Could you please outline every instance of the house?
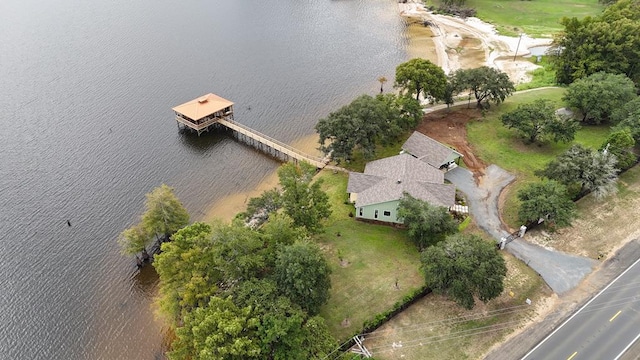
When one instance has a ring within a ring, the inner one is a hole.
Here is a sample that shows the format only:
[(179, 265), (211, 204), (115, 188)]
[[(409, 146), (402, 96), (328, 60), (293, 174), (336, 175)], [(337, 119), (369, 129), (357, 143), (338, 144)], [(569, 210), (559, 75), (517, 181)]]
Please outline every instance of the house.
[(414, 132), (407, 140), (402, 147), (403, 152), (407, 153), (437, 169), (449, 169), (454, 167), (459, 158), (463, 157), (463, 155), (451, 148), (425, 135), (418, 132)]
[(403, 223), (397, 216), (397, 210), (399, 202), (405, 192), (416, 198), (427, 202), (433, 205), (442, 206), (449, 208), (455, 204), (455, 186), (448, 184), (444, 184), (444, 173), (436, 168), (408, 154), (401, 154), (367, 163), (364, 173), (350, 172), (347, 188), (349, 199), (354, 205), (356, 218), (393, 223)]

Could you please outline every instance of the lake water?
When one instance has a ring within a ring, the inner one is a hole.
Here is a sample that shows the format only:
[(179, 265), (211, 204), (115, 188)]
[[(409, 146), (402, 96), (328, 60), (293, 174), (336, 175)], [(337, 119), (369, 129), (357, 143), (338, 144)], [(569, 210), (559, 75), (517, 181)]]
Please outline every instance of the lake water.
[(0, 227), (0, 359), (161, 359), (166, 329), (155, 319), (152, 304), (158, 279), (150, 266), (138, 273), (131, 258), (121, 256), (115, 239), (121, 230), (136, 222), (143, 209), (144, 195), (163, 182), (173, 186), (194, 219), (200, 219), (212, 203), (230, 194), (251, 189), (276, 169), (279, 163), (221, 134), (179, 135), (170, 108), (210, 91), (236, 102), (236, 120), (287, 143), (312, 133), (316, 121), (363, 93), (375, 94), (379, 90), (378, 76), (393, 79), (395, 66), (407, 59), (405, 29), (394, 0), (313, 0), (288, 2), (245, 0), (186, 1), (158, 1), (2, 0), (0, 8)]

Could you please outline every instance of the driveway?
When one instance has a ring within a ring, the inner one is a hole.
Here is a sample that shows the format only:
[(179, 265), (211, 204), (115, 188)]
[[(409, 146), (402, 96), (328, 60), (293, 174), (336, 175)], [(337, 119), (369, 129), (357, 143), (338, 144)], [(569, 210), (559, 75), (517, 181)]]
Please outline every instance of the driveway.
[[(452, 183), (465, 194), (471, 214), (479, 227), (488, 233), (498, 241), (509, 234), (503, 227), (499, 217), (498, 208), (498, 199), (501, 192), (506, 186), (514, 180), (514, 176), (495, 165), (490, 165), (485, 169), (484, 174), (478, 180), (477, 184), (472, 173), (467, 169), (459, 167), (446, 173), (444, 177)], [(584, 277), (589, 274), (596, 263), (594, 260), (557, 251), (553, 251), (517, 238), (506, 246), (507, 250), (536, 271), (557, 294), (561, 294), (577, 286)]]

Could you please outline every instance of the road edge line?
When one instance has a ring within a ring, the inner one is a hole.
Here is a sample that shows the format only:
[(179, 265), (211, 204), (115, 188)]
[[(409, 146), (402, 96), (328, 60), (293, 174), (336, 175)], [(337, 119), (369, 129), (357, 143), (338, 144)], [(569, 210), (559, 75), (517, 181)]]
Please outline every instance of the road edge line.
[(618, 360), (619, 359), (635, 344), (638, 339), (640, 339), (640, 332), (622, 351), (622, 352), (617, 355), (614, 359), (614, 360)]
[(621, 277), (625, 274), (632, 268), (640, 262), (640, 258), (628, 267), (605, 287), (593, 297), (585, 304), (576, 311), (558, 327), (541, 341), (532, 349), (523, 356), (520, 360), (524, 360), (538, 348), (558, 331), (574, 317), (577, 315), (586, 307), (605, 291), (611, 286)]

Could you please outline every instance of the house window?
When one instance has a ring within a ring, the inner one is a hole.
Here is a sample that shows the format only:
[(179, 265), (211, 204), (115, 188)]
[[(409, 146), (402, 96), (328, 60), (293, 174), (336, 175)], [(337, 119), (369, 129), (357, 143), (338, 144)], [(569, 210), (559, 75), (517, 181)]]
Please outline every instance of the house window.
[(391, 212), (389, 211), (385, 211), (384, 210), (383, 215), (389, 217), (387, 216), (391, 216)]
[(377, 219), (378, 217), (378, 210), (375, 210), (374, 217), (375, 218)]
[(363, 209), (361, 206), (359, 209), (359, 216), (363, 216)]

